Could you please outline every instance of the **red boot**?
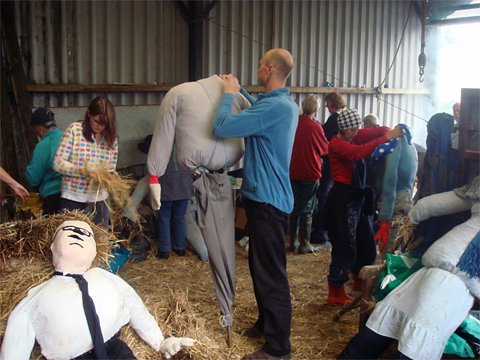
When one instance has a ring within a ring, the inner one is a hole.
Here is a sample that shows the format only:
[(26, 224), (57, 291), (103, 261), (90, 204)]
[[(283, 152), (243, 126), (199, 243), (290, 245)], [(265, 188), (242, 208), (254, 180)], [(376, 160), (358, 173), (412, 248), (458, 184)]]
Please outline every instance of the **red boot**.
[(339, 287), (337, 287), (333, 284), (330, 282), (328, 283), (329, 287), (329, 291), (327, 299), (327, 303), (330, 304), (334, 304), (345, 305), (349, 303), (354, 299), (345, 293), (344, 285), (343, 284)]
[(354, 292), (361, 292), (362, 286), (362, 279), (361, 279), (356, 275), (352, 273), (351, 276), (351, 287)]

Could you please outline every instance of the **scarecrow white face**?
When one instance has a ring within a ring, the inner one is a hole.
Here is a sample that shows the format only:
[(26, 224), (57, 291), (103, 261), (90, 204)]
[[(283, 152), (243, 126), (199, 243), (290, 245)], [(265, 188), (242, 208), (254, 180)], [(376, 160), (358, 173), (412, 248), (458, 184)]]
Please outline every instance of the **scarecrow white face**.
[(51, 246), (51, 250), (53, 255), (53, 262), (55, 270), (71, 274), (82, 274), (90, 268), (96, 255), (96, 244), (92, 230), (88, 223), (81, 221), (71, 221), (64, 221), (55, 231), (54, 240)]

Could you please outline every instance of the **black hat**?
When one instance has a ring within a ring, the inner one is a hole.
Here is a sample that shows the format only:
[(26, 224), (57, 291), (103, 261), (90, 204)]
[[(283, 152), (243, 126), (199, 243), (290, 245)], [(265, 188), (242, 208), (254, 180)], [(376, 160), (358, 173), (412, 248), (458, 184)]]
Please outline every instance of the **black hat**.
[(150, 135), (146, 136), (143, 142), (142, 142), (137, 145), (139, 150), (144, 153), (147, 154), (148, 154), (149, 149), (152, 141), (153, 135)]
[(32, 113), (30, 124), (33, 125), (40, 125), (48, 127), (55, 125), (55, 121), (54, 114), (52, 111), (47, 108), (39, 108)]

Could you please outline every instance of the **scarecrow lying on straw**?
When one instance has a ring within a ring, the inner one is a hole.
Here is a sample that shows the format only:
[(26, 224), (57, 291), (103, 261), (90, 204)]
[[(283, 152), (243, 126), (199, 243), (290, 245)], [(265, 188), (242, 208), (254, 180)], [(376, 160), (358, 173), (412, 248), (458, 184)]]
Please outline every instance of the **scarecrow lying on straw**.
[(19, 359), (29, 359), (35, 340), (40, 344), (42, 354), (47, 358), (68, 359), (77, 357), (88, 358), (136, 358), (128, 346), (118, 337), (121, 327), (129, 323), (142, 339), (154, 349), (160, 352), (168, 359), (184, 347), (193, 345), (194, 339), (172, 337), (165, 339), (155, 319), (148, 311), (134, 289), (119, 277), (98, 267), (90, 268), (97, 252), (93, 229), (85, 221), (69, 220), (62, 223), (56, 230), (51, 248), (55, 270), (53, 277), (30, 290), (27, 295), (15, 308), (9, 317), (0, 353), (0, 360)]

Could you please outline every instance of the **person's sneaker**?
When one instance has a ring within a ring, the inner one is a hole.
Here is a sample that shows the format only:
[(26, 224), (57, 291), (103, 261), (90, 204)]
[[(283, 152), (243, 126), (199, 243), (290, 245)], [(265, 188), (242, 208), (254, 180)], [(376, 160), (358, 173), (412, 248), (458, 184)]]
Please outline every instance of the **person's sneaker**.
[(262, 334), (255, 326), (248, 328), (240, 331), (239, 334), (242, 336), (249, 338), (258, 338), (262, 336)]
[(157, 251), (157, 258), (162, 259), (168, 259), (169, 257), (169, 253), (168, 251), (164, 252), (165, 251)]
[(186, 254), (186, 250), (184, 249), (173, 249), (173, 253), (174, 251), (176, 255), (179, 256), (185, 256)]
[(246, 355), (241, 359), (244, 360), (289, 360), (291, 359), (291, 355), (290, 353), (286, 355), (280, 356), (274, 356), (267, 353), (260, 349), (251, 354)]

